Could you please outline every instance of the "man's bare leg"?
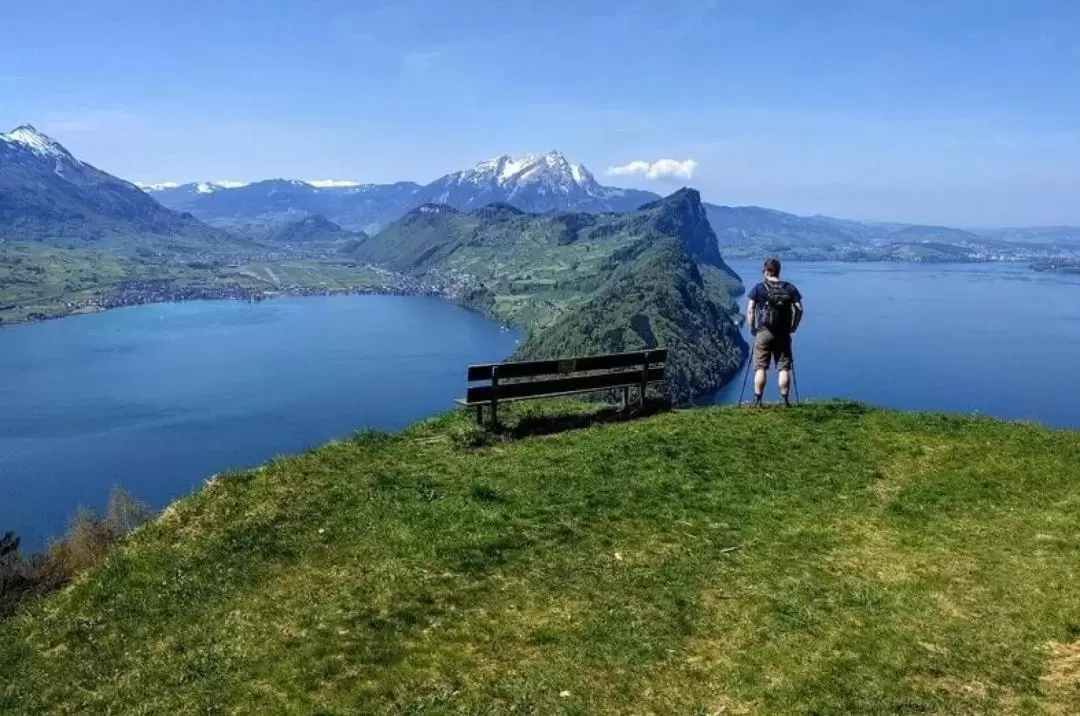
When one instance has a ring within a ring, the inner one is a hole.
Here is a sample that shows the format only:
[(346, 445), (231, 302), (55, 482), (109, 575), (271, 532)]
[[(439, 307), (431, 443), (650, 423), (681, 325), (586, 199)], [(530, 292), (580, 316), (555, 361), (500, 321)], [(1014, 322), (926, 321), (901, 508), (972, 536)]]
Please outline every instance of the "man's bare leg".
[(754, 400), (755, 404), (761, 404), (763, 395), (766, 385), (766, 381), (767, 371), (763, 369), (757, 369), (755, 373), (754, 382)]
[(778, 370), (778, 380), (781, 397), (785, 405), (789, 405), (789, 394), (790, 378), (791, 374), (790, 370)]

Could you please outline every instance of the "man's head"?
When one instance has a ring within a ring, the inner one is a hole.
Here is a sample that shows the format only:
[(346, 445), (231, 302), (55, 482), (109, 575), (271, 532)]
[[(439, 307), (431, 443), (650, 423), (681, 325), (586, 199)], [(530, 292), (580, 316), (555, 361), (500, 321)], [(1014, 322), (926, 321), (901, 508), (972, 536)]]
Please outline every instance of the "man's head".
[(781, 262), (775, 258), (769, 258), (764, 263), (763, 271), (766, 276), (772, 278), (779, 278), (781, 271)]

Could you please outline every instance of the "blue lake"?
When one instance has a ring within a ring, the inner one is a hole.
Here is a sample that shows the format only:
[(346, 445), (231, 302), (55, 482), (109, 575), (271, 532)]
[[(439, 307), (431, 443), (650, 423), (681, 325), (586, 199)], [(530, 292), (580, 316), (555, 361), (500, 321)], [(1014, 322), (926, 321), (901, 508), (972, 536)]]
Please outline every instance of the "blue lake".
[[(59, 533), (79, 505), (101, 508), (114, 484), (157, 507), (190, 491), (209, 475), (229, 469), (256, 465), (277, 455), (298, 452), (365, 427), (392, 430), (448, 408), (463, 389), (464, 368), (468, 363), (500, 360), (512, 352), (518, 336), (470, 311), (431, 298), (353, 296), (289, 299), (253, 304), (220, 301), (146, 306), (0, 329), (0, 531), (15, 529), (32, 549)], [(1080, 277), (1054, 276), (1007, 265), (790, 264), (783, 273), (804, 292), (807, 316), (796, 340), (797, 379), (802, 397), (844, 396), (894, 408), (977, 412), (1005, 418), (1036, 420), (1052, 426), (1080, 428)], [(759, 276), (759, 262), (731, 263), (749, 284)], [(737, 401), (742, 375), (717, 396), (718, 403)], [(768, 397), (776, 399), (771, 379)]]
[(298, 452), (367, 427), (392, 430), (451, 407), (463, 391), (464, 367), (469, 363), (501, 360), (514, 350), (518, 335), (470, 311), (431, 297), (348, 296), (286, 299), (253, 304), (217, 301), (142, 306), (0, 329), (0, 532), (13, 528), (32, 549), (60, 533), (79, 505), (101, 508), (114, 484), (156, 507), (190, 491), (210, 475), (231, 468), (254, 466), (277, 455)]
[[(979, 413), (1002, 418), (1037, 421), (1050, 426), (1080, 428), (1080, 277), (1033, 272), (1024, 266), (1004, 264), (961, 264), (939, 265), (892, 264), (793, 263), (784, 267), (783, 277), (799, 286), (807, 310), (794, 345), (797, 385), (803, 398), (840, 396), (904, 410), (939, 410)], [(749, 287), (760, 278), (761, 262), (730, 262)], [(718, 395), (717, 403), (738, 402), (743, 375)], [(778, 399), (775, 374), (771, 374), (766, 399)]]

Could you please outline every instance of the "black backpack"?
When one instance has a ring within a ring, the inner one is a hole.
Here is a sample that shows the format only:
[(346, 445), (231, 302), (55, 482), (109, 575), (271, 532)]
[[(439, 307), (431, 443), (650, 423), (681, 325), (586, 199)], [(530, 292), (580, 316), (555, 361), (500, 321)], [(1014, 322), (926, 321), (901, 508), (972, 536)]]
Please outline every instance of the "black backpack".
[(792, 329), (794, 314), (794, 295), (789, 283), (780, 281), (766, 281), (763, 283), (767, 296), (764, 312), (764, 327), (774, 334), (789, 334)]

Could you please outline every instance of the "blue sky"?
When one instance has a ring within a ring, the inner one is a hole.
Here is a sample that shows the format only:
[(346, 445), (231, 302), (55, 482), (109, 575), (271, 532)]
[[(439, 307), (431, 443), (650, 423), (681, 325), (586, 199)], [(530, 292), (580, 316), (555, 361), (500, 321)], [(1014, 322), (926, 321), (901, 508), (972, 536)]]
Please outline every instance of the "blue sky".
[(289, 178), (427, 181), (495, 154), (560, 150), (607, 182), (669, 192), (677, 184), (638, 176), (604, 177), (608, 167), (665, 158), (696, 161), (692, 183), (711, 201), (856, 218), (944, 223), (958, 226), (1080, 223), (1080, 3), (1073, 0), (422, 0), (87, 0), (0, 1), (0, 128), (31, 122), (86, 160), (127, 179), (145, 181)]

